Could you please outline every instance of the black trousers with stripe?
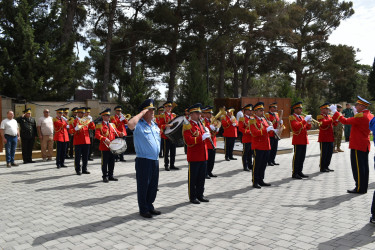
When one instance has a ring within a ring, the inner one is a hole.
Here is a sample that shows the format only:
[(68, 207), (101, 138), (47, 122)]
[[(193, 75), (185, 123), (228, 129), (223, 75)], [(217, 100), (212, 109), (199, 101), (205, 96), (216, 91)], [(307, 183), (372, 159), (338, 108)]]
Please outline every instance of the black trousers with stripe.
[(80, 162), (82, 157), (82, 172), (86, 172), (87, 170), (88, 160), (89, 154), (90, 144), (81, 144), (79, 145), (75, 145), (75, 166), (75, 170), (76, 172), (80, 172), (81, 171), (81, 167)]
[[(167, 167), (168, 167), (170, 163), (171, 168), (175, 166), (176, 146), (176, 145), (172, 143), (169, 139), (164, 139), (164, 166)], [(170, 159), (169, 161), (169, 157), (170, 155)]]
[(56, 141), (56, 165), (58, 166), (62, 166), (64, 165), (66, 150), (67, 144), (66, 142)]
[(367, 192), (368, 187), (369, 173), (369, 169), (368, 156), (369, 152), (360, 151), (360, 150), (351, 149), (351, 162), (353, 177), (355, 181), (356, 185), (356, 188), (357, 192)]
[(251, 149), (251, 143), (243, 143), (243, 152), (242, 157), (243, 169), (250, 168), (248, 169), (252, 169), (253, 167), (252, 159), (253, 151)]
[(328, 169), (330, 164), (333, 152), (333, 142), (320, 142), (320, 152), (321, 150), (320, 157), (320, 170), (327, 169)]
[(216, 151), (215, 149), (208, 149), (208, 153), (207, 168), (207, 175), (212, 174), (212, 172), (214, 167)]
[(254, 152), (253, 174), (252, 176), (253, 178), (253, 183), (256, 184), (262, 183), (265, 176), (265, 172), (267, 164), (267, 162), (269, 154), (269, 150), (258, 150), (256, 149), (252, 152)]
[(235, 143), (236, 138), (234, 137), (224, 137), (225, 141), (225, 158), (233, 158), (233, 151)]
[(102, 153), (101, 163), (102, 165), (102, 170), (103, 178), (109, 177), (113, 177), (114, 168), (115, 164), (115, 155), (110, 151), (101, 151)]
[(278, 139), (274, 136), (275, 137), (270, 137), (270, 143), (271, 149), (269, 153), (268, 163), (273, 163), (275, 162), (275, 158), (277, 153), (278, 145)]
[(188, 183), (188, 189), (189, 199), (192, 200), (203, 197), (205, 181), (207, 166), (207, 161), (201, 161), (197, 162), (189, 162)]
[(293, 175), (296, 174), (302, 173), (303, 169), (303, 165), (305, 158), (307, 145), (294, 145), (294, 153), (292, 167), (293, 167), (292, 172)]

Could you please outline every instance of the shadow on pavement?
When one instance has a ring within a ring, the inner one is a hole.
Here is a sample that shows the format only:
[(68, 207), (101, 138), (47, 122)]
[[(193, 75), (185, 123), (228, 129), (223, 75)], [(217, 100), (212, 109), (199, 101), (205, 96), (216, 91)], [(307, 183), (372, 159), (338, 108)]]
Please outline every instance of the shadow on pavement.
[[(81, 225), (56, 232), (44, 235), (38, 237), (33, 241), (32, 246), (42, 245), (43, 244), (50, 241), (65, 237), (69, 237), (73, 236), (86, 234), (89, 233), (96, 232), (122, 224), (126, 223), (133, 220), (146, 220), (141, 217), (138, 213), (134, 213), (127, 215), (123, 216), (119, 216), (113, 217), (107, 220), (90, 223), (91, 224)], [(181, 207), (191, 204), (188, 202), (184, 202), (178, 204), (157, 208), (159, 210), (164, 214), (170, 213)], [(158, 218), (162, 219), (163, 215), (154, 217), (154, 219), (158, 219)], [(152, 223), (153, 218), (148, 220)]]
[(315, 177), (321, 175), (319, 174), (323, 174), (320, 172), (316, 172), (312, 174), (309, 174), (309, 178), (300, 180), (296, 179), (294, 179), (291, 177), (285, 178), (278, 181), (271, 182), (270, 184), (272, 184), (271, 188), (273, 187), (277, 187), (283, 184), (290, 183), (288, 182), (294, 181), (298, 182), (299, 181), (308, 181)]
[[(318, 249), (334, 249), (338, 248), (347, 249), (352, 249), (357, 248), (359, 249), (364, 246), (371, 243), (375, 242), (375, 237), (373, 237), (373, 236), (375, 229), (375, 225), (370, 223), (368, 223), (362, 228), (356, 231), (350, 232), (344, 235), (319, 244)], [(351, 239), (355, 236), (361, 238), (356, 241), (350, 240)], [(336, 245), (341, 244), (341, 247)]]
[(64, 206), (68, 206), (80, 208), (81, 207), (98, 205), (114, 201), (120, 200), (128, 196), (135, 195), (138, 193), (136, 192), (130, 192), (132, 193), (128, 193), (119, 195), (114, 195), (98, 198), (94, 198), (72, 202), (65, 203)]
[(30, 179), (25, 180), (13, 181), (13, 183), (18, 183), (31, 184), (35, 184), (43, 181), (54, 180), (62, 178), (72, 176), (77, 174), (73, 173), (70, 173), (72, 174), (57, 176), (52, 176), (40, 178)]

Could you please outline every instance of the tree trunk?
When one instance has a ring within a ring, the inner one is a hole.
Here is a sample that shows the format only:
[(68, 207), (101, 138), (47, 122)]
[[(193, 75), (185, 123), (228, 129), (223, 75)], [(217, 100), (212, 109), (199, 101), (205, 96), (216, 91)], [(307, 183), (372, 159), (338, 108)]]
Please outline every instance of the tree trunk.
[(76, 8), (77, 8), (77, 0), (65, 0), (64, 3), (64, 5), (66, 13), (66, 17), (64, 21), (63, 31), (61, 37), (61, 44), (63, 45), (67, 43), (70, 39), (73, 32), (73, 26)]
[(300, 48), (299, 47), (297, 51), (296, 66), (295, 70), (296, 78), (296, 83), (295, 87), (297, 94), (297, 95), (302, 96), (303, 89), (302, 88), (302, 49)]
[(238, 68), (236, 62), (234, 48), (233, 46), (230, 53), (231, 60), (231, 64), (233, 72), (233, 80), (232, 84), (233, 88), (233, 96), (234, 98), (238, 98), (239, 96), (239, 85)]
[(218, 98), (224, 98), (224, 87), (225, 81), (224, 77), (225, 69), (225, 52), (224, 50), (220, 50), (220, 56), (219, 54), (220, 59), (219, 66), (219, 79), (218, 94)]
[(110, 56), (112, 40), (114, 21), (114, 16), (116, 9), (117, 4), (117, 0), (113, 0), (111, 6), (109, 14), (108, 25), (108, 32), (106, 41), (106, 45), (104, 61), (104, 71), (103, 84), (102, 101), (108, 101), (108, 88), (110, 77)]
[(241, 84), (241, 97), (247, 97), (248, 93), (248, 70), (250, 53), (251, 47), (249, 41), (246, 45), (246, 51), (245, 53), (243, 66)]

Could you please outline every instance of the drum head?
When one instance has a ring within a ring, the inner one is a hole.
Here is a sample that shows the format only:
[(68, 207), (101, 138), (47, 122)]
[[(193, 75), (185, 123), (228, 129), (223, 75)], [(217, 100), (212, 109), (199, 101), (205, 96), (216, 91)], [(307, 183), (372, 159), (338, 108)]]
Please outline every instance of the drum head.
[(172, 124), (172, 127), (170, 127), (166, 128), (164, 133), (167, 137), (168, 134), (172, 134), (173, 133), (177, 130), (178, 130), (182, 127), (184, 119), (184, 116), (179, 116), (177, 117), (168, 123), (168, 124)]
[(114, 151), (120, 150), (124, 147), (125, 143), (125, 140), (121, 139), (123, 138), (118, 138), (114, 140), (113, 140), (110, 145), (110, 149)]

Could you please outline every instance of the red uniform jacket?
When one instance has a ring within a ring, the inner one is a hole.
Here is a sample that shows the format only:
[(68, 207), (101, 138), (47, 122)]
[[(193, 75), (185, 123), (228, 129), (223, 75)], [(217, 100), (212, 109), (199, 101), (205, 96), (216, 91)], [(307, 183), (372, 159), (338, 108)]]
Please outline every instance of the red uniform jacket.
[(69, 137), (68, 133), (67, 128), (66, 128), (68, 124), (67, 123), (64, 119), (56, 117), (57, 118), (53, 118), (54, 130), (54, 141), (67, 142), (69, 141)]
[(122, 121), (120, 121), (121, 116), (115, 115), (110, 117), (110, 122), (114, 124), (115, 124), (116, 127), (118, 131), (123, 132), (125, 137), (127, 135), (125, 125), (126, 124), (128, 123), (128, 120), (126, 119)]
[(78, 125), (83, 125), (80, 119), (78, 117), (74, 120), (73, 125), (70, 126), (69, 131), (72, 135), (73, 133), (73, 145), (91, 144), (90, 140), (89, 129), (94, 130), (95, 130), (95, 126), (94, 122), (90, 122), (87, 126), (82, 127), (80, 130), (76, 131), (75, 128)]
[(176, 114), (172, 113), (163, 112), (159, 117), (159, 121), (161, 132), (161, 138), (163, 139), (167, 139), (169, 138), (165, 136), (164, 132), (166, 128), (165, 125), (167, 124), (176, 117)]
[(305, 145), (309, 144), (307, 133), (307, 130), (311, 129), (311, 124), (309, 124), (304, 120), (304, 116), (299, 116), (295, 114), (289, 116), (290, 127), (293, 134), (292, 145)]
[(251, 143), (252, 141), (252, 137), (249, 125), (250, 116), (249, 118), (247, 115), (244, 115), (244, 117), (241, 117), (239, 121), (238, 126), (239, 131), (243, 134), (242, 137), (242, 143)]
[[(207, 127), (211, 134), (211, 138), (213, 142), (215, 147), (216, 147), (217, 144), (216, 135), (218, 133), (210, 128), (211, 122), (208, 118), (204, 118), (204, 125)], [(206, 140), (205, 141), (208, 149), (213, 149), (213, 148), (210, 141), (208, 139)]]
[(190, 120), (190, 124), (184, 124), (183, 127), (183, 132), (184, 140), (187, 146), (187, 160), (188, 162), (192, 162), (207, 161), (208, 157), (207, 146), (206, 142), (202, 140), (202, 136), (205, 132), (204, 127), (194, 121)]
[(95, 133), (95, 138), (99, 140), (100, 140), (99, 150), (102, 151), (107, 151), (111, 150), (104, 144), (104, 142), (107, 138), (111, 141), (113, 141), (114, 140), (116, 136), (116, 131), (118, 135), (119, 134), (122, 133), (116, 129), (114, 124), (110, 123), (109, 128), (107, 125), (103, 120), (102, 122), (97, 124), (96, 126)]
[[(227, 115), (221, 117), (221, 120), (222, 126), (224, 130), (223, 135), (225, 137), (237, 137), (237, 129), (238, 123), (234, 117), (234, 122), (230, 120), (232, 118)], [(235, 125), (237, 126), (233, 126), (233, 123), (237, 124)]]
[(336, 126), (337, 124), (331, 117), (330, 115), (326, 115), (322, 114), (317, 116), (317, 120), (320, 122), (319, 131), (319, 135), (318, 142), (334, 142), (334, 139), (333, 126)]
[(369, 123), (374, 116), (370, 112), (369, 110), (365, 110), (359, 113), (358, 113), (353, 117), (349, 118), (345, 118), (343, 115), (338, 112), (335, 113), (333, 117), (334, 120), (339, 120), (343, 124), (348, 125), (352, 125), (351, 130), (349, 142), (349, 148), (352, 149), (359, 150), (365, 152), (370, 151), (370, 134)]
[(267, 131), (267, 127), (269, 126), (267, 122), (264, 118), (260, 118), (256, 116), (250, 118), (250, 130), (253, 137), (252, 140), (251, 148), (253, 149), (262, 150), (269, 150), (271, 149), (269, 135)]
[[(265, 117), (270, 121), (272, 122), (274, 128), (277, 129), (278, 125), (278, 123), (280, 120), (279, 116), (277, 112), (273, 113), (269, 112), (267, 113), (265, 113)], [(270, 131), (269, 134), (270, 137), (275, 137), (275, 135), (274, 131)]]

